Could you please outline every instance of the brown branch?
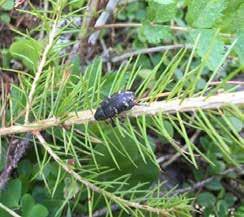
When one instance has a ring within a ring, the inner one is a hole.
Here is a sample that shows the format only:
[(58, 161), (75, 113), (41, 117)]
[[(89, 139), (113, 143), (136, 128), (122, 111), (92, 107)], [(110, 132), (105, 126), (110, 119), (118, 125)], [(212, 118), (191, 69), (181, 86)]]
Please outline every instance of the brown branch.
[[(141, 27), (144, 25), (141, 23), (113, 23), (109, 24), (98, 25), (94, 28), (98, 30), (98, 29), (115, 28), (125, 28), (134, 27), (139, 28), (137, 27)], [(188, 27), (175, 26), (163, 25), (166, 27), (170, 28), (172, 30), (177, 31), (188, 32), (195, 29), (193, 29)], [(231, 38), (234, 36), (234, 35), (226, 33), (220, 33), (218, 34), (224, 37)], [(159, 26), (159, 24), (150, 24), (154, 26)], [(160, 26), (162, 26), (161, 24)]]
[[(136, 106), (130, 111), (126, 113), (128, 117), (135, 117), (145, 115), (156, 115), (162, 113), (168, 114), (172, 113), (192, 111), (196, 111), (200, 109), (215, 109), (231, 105), (239, 106), (244, 105), (244, 91), (238, 91), (240, 92), (227, 93), (223, 93), (207, 97), (203, 96), (197, 97), (187, 98), (184, 100), (178, 99), (167, 101), (159, 101), (153, 102), (147, 105), (142, 105)], [(39, 131), (45, 129), (53, 127), (62, 126), (70, 126), (76, 124), (84, 124), (90, 122), (95, 122), (94, 116), (95, 110), (84, 110), (86, 111), (72, 112), (68, 114), (65, 120), (60, 119), (62, 118), (55, 117), (21, 125), (15, 125), (13, 126), (0, 128), (0, 136), (4, 135), (13, 134), (19, 133), (30, 132), (37, 130)]]
[(111, 60), (111, 62), (117, 62), (122, 61), (131, 57), (138, 55), (147, 54), (169, 50), (181, 49), (182, 48), (191, 49), (192, 47), (192, 45), (180, 44), (176, 44), (174, 45), (170, 45), (160, 46), (148, 48), (144, 48), (139, 50), (133, 51), (123, 54), (119, 56), (113, 57)]
[[(163, 168), (165, 168), (169, 165), (175, 161), (181, 156), (181, 152), (178, 152), (176, 153), (169, 159), (165, 162), (163, 163), (161, 162)], [(193, 143), (194, 143), (194, 142), (197, 138), (201, 132), (200, 130), (197, 130), (190, 139), (190, 142)], [(186, 144), (180, 149), (183, 151), (185, 151), (188, 147), (188, 145)]]
[(183, 193), (195, 191), (197, 189), (204, 187), (206, 184), (210, 182), (215, 178), (220, 176), (224, 176), (228, 174), (233, 172), (237, 172), (241, 174), (242, 176), (244, 173), (244, 165), (242, 165), (242, 166), (230, 168), (219, 174), (220, 175), (213, 176), (198, 182), (194, 184), (189, 187), (188, 187), (174, 191), (173, 193), (172, 191), (173, 195), (183, 194)]
[[(97, 20), (94, 26), (95, 29), (97, 27), (95, 26), (100, 26), (105, 24), (107, 21), (110, 15), (112, 14), (120, 0), (109, 0), (104, 11), (101, 14)], [(95, 45), (100, 33), (100, 30), (97, 30), (89, 36), (88, 40), (88, 44), (92, 46), (94, 46)]]
[(25, 153), (29, 146), (29, 143), (32, 136), (32, 134), (28, 133), (27, 133), (25, 137), (22, 141), (16, 140), (12, 140), (9, 145), (8, 150), (7, 157), (7, 161), (5, 166), (3, 170), (0, 175), (0, 190), (3, 189), (9, 179), (10, 176), (13, 170), (17, 167), (18, 163)]

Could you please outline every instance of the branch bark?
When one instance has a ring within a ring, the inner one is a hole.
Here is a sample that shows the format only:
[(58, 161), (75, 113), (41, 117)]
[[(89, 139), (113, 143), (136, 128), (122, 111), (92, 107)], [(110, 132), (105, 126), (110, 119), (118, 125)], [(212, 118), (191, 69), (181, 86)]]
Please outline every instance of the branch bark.
[[(204, 96), (188, 98), (184, 100), (178, 99), (167, 101), (159, 101), (153, 102), (147, 105), (142, 105), (136, 106), (130, 111), (126, 113), (128, 117), (135, 117), (145, 115), (156, 115), (160, 113), (170, 114), (171, 113), (183, 112), (192, 111), (196, 111), (200, 109), (217, 109), (223, 107), (232, 105), (239, 106), (244, 106), (244, 91), (238, 91), (240, 92), (227, 93), (223, 93), (211, 96)], [(95, 122), (94, 116), (95, 110), (88, 110), (76, 112), (72, 112), (68, 114), (66, 119), (64, 120), (58, 117), (54, 117), (46, 119), (31, 123), (27, 123), (22, 125), (15, 125), (13, 126), (0, 128), (0, 136), (20, 133), (31, 132), (37, 130), (42, 130), (53, 127), (62, 126), (70, 126), (76, 124), (83, 124), (91, 122)]]
[(162, 52), (162, 51), (178, 49), (182, 48), (191, 49), (192, 47), (192, 45), (178, 44), (174, 44), (176, 45), (167, 45), (154, 47), (148, 48), (144, 48), (139, 50), (133, 51), (123, 54), (119, 56), (113, 57), (111, 60), (111, 62), (117, 62), (122, 61), (131, 57), (138, 55), (144, 54), (148, 54), (158, 52)]

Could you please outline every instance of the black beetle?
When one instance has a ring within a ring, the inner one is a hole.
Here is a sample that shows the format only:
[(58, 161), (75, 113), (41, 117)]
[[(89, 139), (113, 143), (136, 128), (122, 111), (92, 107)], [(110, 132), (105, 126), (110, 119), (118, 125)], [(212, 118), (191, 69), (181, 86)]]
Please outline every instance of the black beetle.
[(120, 92), (116, 93), (111, 96), (106, 98), (100, 105), (97, 109), (94, 116), (95, 120), (104, 120), (109, 119), (113, 120), (112, 118), (116, 116), (118, 114), (124, 111), (130, 110), (134, 105), (136, 105), (135, 99), (135, 95), (133, 92), (129, 91), (123, 91), (125, 92)]

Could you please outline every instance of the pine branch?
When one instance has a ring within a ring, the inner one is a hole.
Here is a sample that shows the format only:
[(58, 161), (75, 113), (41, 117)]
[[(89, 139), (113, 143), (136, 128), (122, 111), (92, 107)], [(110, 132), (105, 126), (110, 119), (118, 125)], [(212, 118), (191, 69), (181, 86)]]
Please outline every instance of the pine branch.
[(160, 216), (169, 216), (169, 212), (165, 209), (153, 207), (147, 205), (143, 205), (139, 203), (131, 201), (129, 201), (113, 194), (101, 188), (100, 188), (83, 177), (82, 177), (77, 173), (70, 168), (69, 169), (68, 165), (64, 164), (57, 154), (53, 152), (53, 151), (38, 130), (32, 133), (34, 134), (39, 141), (40, 143), (43, 147), (56, 162), (69, 174), (75, 179), (84, 185), (89, 189), (102, 195), (114, 201), (115, 202), (122, 204), (125, 206), (143, 210), (154, 213), (161, 214)]
[(31, 110), (32, 104), (33, 99), (37, 84), (42, 73), (44, 66), (45, 66), (48, 53), (53, 45), (53, 44), (57, 31), (58, 17), (57, 17), (54, 22), (52, 26), (52, 28), (49, 35), (48, 43), (43, 52), (42, 57), (39, 64), (37, 71), (34, 78), (33, 82), (28, 98), (26, 106), (25, 123), (28, 123), (30, 110)]
[[(198, 97), (186, 98), (185, 100), (177, 99), (169, 101), (159, 101), (153, 102), (147, 105), (136, 106), (130, 111), (126, 114), (130, 117), (134, 117), (146, 115), (154, 115), (162, 113), (168, 114), (180, 112), (195, 111), (202, 109), (216, 109), (230, 105), (240, 106), (244, 104), (244, 91), (238, 91), (240, 92), (228, 93), (223, 93), (211, 96), (202, 96)], [(21, 125), (17, 125), (9, 127), (0, 128), (0, 136), (20, 133), (31, 132), (36, 130), (40, 131), (48, 128), (60, 126), (70, 126), (74, 124), (84, 124), (90, 122), (95, 122), (94, 116), (95, 110), (88, 110), (76, 112), (72, 112), (68, 114), (65, 120), (60, 119), (62, 118), (55, 117)]]

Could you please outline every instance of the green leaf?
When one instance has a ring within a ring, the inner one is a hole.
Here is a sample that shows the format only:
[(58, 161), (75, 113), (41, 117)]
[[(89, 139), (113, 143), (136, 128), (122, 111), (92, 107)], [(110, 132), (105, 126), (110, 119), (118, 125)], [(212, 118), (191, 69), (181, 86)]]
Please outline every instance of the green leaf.
[(221, 183), (218, 179), (213, 179), (212, 181), (207, 184), (206, 183), (206, 188), (210, 190), (219, 190), (223, 188), (222, 184)]
[(175, 17), (176, 13), (176, 1), (163, 1), (155, 0), (157, 1), (151, 0), (149, 0), (149, 6), (147, 10), (147, 16), (149, 19), (149, 20), (160, 23), (169, 21)]
[(243, 217), (244, 215), (244, 204), (241, 204), (240, 206), (236, 211), (234, 215), (236, 217)]
[(22, 211), (23, 217), (25, 217), (29, 216), (29, 214), (35, 203), (34, 199), (33, 198), (30, 194), (25, 194), (22, 198)]
[(186, 18), (188, 23), (192, 26), (196, 28), (210, 28), (214, 25), (217, 20), (218, 19), (222, 17), (223, 13), (222, 13), (225, 8), (226, 8), (227, 2), (226, 0), (192, 0), (188, 8), (188, 10)]
[(27, 216), (23, 216), (26, 217), (46, 217), (48, 216), (48, 212), (47, 208), (42, 205), (38, 204), (34, 206), (33, 206), (31, 210), (30, 211)]
[(8, 11), (12, 10), (14, 7), (14, 2), (16, 1), (12, 0), (5, 0), (4, 2), (0, 7), (5, 10)]
[(148, 42), (152, 44), (158, 44), (163, 41), (161, 40), (172, 38), (172, 34), (171, 33), (169, 27), (162, 26), (158, 25), (151, 25), (148, 23), (142, 26), (139, 31), (140, 31), (140, 37), (141, 39), (145, 39)]
[(224, 19), (221, 19), (218, 24), (221, 29), (221, 31), (226, 32), (232, 33), (236, 33), (242, 31), (244, 31), (244, 12), (243, 14), (244, 8), (244, 1), (242, 0), (231, 0), (233, 1), (229, 1), (228, 5), (225, 11), (224, 12)]
[(224, 199), (228, 205), (228, 207), (232, 207), (237, 200), (237, 197), (236, 197), (229, 193), (225, 194), (225, 195)]
[(217, 161), (214, 161), (215, 166), (209, 166), (209, 172), (212, 174), (218, 174), (224, 171), (226, 167), (226, 165), (224, 164), (225, 163), (219, 160), (215, 160)]
[(41, 49), (41, 44), (37, 41), (33, 39), (28, 39), (22, 38), (11, 44), (10, 51), (10, 52), (13, 57), (19, 60), (21, 60), (26, 67), (31, 70), (35, 70), (37, 69), (40, 57)]
[(237, 132), (241, 132), (244, 126), (244, 124), (243, 120), (241, 120), (238, 118), (234, 116), (230, 116), (232, 117), (228, 117), (228, 118), (230, 122), (233, 126)]
[(14, 208), (19, 207), (19, 201), (20, 201), (22, 185), (20, 180), (18, 179), (14, 179), (16, 180), (10, 180), (5, 189), (1, 192), (0, 197), (0, 201), (8, 207), (10, 208)]
[(7, 146), (5, 144), (1, 144), (0, 142), (0, 170), (1, 172), (4, 167), (6, 162), (7, 156)]
[(193, 30), (189, 33), (194, 42), (200, 33), (200, 37), (199, 42), (197, 46), (197, 53), (200, 57), (204, 58), (208, 58), (206, 63), (209, 69), (211, 70), (215, 70), (216, 68), (220, 63), (224, 56), (225, 50), (223, 41), (219, 38), (220, 37), (215, 36), (215, 31), (213, 30), (205, 30), (201, 29), (197, 30)]
[(0, 21), (5, 24), (8, 24), (10, 21), (10, 17), (8, 13), (2, 13), (0, 16)]
[(85, 2), (85, 0), (70, 0), (68, 3), (70, 7), (72, 7), (74, 9), (79, 9), (83, 7)]
[[(238, 54), (241, 65), (244, 65), (244, 31), (242, 31), (238, 33), (237, 36), (238, 39), (236, 44), (234, 48), (235, 52)], [(243, 10), (244, 12), (244, 7)]]
[(217, 203), (217, 211), (219, 216), (223, 217), (227, 216), (228, 212), (228, 205), (225, 200), (219, 200)]
[(216, 201), (216, 197), (211, 193), (208, 192), (204, 192), (200, 194), (199, 195), (197, 199), (197, 202), (202, 206), (206, 207), (210, 207), (214, 206), (214, 205)]

